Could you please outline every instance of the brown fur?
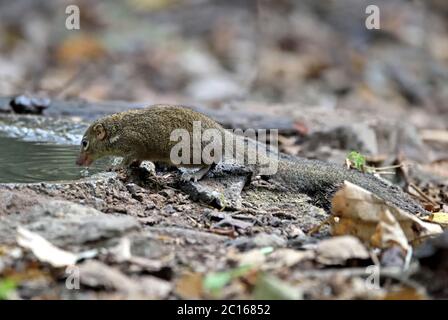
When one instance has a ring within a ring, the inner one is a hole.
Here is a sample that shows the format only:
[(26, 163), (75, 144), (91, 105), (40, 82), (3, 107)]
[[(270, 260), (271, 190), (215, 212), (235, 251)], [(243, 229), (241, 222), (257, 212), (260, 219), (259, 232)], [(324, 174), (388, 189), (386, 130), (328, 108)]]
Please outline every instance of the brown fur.
[[(191, 135), (193, 128), (193, 121), (202, 121), (202, 131), (206, 129), (216, 129), (223, 133), (223, 137), (232, 139), (234, 141), (239, 138), (233, 134), (225, 131), (218, 123), (204, 115), (184, 107), (163, 105), (156, 105), (143, 109), (133, 110), (110, 115), (95, 121), (87, 130), (82, 141), (88, 143), (87, 150), (81, 146), (81, 151), (77, 163), (81, 165), (88, 165), (93, 161), (104, 156), (111, 155), (124, 157), (124, 165), (129, 165), (134, 161), (150, 160), (171, 163), (170, 158), (171, 148), (178, 143), (170, 140), (171, 132), (176, 129), (186, 129)], [(398, 188), (390, 186), (371, 175), (347, 169), (336, 165), (318, 161), (299, 158), (295, 161), (280, 160), (262, 155), (261, 160), (278, 161), (278, 172), (271, 177), (299, 192), (308, 194), (319, 204), (329, 209), (331, 196), (339, 186), (346, 180), (356, 184), (368, 190), (403, 209), (416, 213), (426, 211)], [(201, 175), (194, 178), (201, 178), (211, 166), (201, 165)], [(252, 147), (243, 152), (254, 152), (258, 154), (256, 148)], [(256, 174), (258, 165), (252, 165), (252, 169)]]
[[(81, 145), (80, 157), (77, 164), (84, 164), (82, 159), (88, 158), (93, 161), (99, 158), (110, 155), (124, 157), (124, 164), (128, 165), (134, 161), (141, 161), (145, 160), (165, 162), (171, 164), (170, 157), (170, 153), (173, 146), (178, 143), (175, 141), (170, 141), (171, 132), (176, 129), (184, 129), (191, 133), (193, 129), (193, 121), (201, 121), (201, 125), (202, 130), (214, 128), (220, 131), (224, 130), (218, 123), (202, 114), (187, 108), (178, 106), (160, 105), (157, 105), (146, 108), (127, 111), (110, 115), (95, 121), (87, 130), (83, 138), (88, 141), (89, 145), (86, 151)], [(94, 128), (100, 125), (104, 128), (106, 135), (104, 139), (99, 139), (97, 134)]]

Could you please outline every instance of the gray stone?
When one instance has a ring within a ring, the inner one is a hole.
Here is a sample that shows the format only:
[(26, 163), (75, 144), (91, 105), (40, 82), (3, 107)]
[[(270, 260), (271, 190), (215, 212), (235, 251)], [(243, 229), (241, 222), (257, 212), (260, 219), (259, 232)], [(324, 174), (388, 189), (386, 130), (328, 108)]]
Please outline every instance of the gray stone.
[(15, 208), (21, 208), (21, 214), (9, 214), (5, 216), (0, 216), (0, 243), (14, 243), (16, 236), (16, 228), (20, 226), (37, 233), (55, 245), (63, 247), (68, 247), (76, 245), (90, 244), (96, 241), (100, 241), (121, 236), (135, 230), (139, 230), (139, 224), (135, 218), (128, 216), (105, 214), (95, 209), (64, 200), (53, 200), (49, 198), (35, 196), (31, 197), (11, 191), (3, 191), (0, 193), (0, 197), (6, 199), (10, 198), (9, 205)]

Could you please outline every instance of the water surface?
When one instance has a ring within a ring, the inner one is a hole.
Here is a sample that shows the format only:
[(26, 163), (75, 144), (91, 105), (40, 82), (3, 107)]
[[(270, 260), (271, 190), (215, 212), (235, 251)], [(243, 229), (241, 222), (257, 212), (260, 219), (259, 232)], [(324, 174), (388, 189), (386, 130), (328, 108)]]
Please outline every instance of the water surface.
[(47, 142), (33, 142), (25, 141), (14, 138), (0, 136), (0, 183), (25, 183), (51, 181), (73, 180), (88, 176), (106, 170), (111, 164), (111, 159), (103, 159), (94, 163), (92, 166), (87, 169), (77, 166), (75, 163), (79, 150), (79, 146), (58, 144)]

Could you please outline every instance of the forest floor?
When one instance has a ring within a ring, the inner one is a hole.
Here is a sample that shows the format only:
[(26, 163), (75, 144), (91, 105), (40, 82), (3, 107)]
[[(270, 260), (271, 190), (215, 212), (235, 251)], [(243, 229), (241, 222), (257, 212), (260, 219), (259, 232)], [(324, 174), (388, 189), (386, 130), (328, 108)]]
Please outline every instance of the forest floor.
[[(429, 212), (424, 216), (416, 216), (375, 199), (375, 195), (345, 185), (333, 200), (333, 209), (327, 211), (312, 202), (308, 196), (285, 190), (259, 178), (249, 182), (245, 175), (214, 174), (196, 183), (182, 183), (178, 170), (162, 169), (148, 163), (129, 172), (109, 166), (103, 172), (77, 180), (0, 184), (0, 298), (47, 299), (423, 299), (448, 297), (447, 257), (448, 233), (443, 231), (448, 224), (448, 76), (447, 7), (443, 2), (429, 1), (424, 10), (406, 1), (379, 1), (384, 8), (383, 28), (373, 34), (357, 25), (365, 16), (353, 20), (353, 11), (363, 12), (364, 1), (348, 1), (344, 9), (332, 2), (325, 6), (319, 1), (282, 1), (253, 9), (250, 1), (216, 1), (201, 5), (185, 0), (178, 10), (166, 1), (167, 8), (135, 7), (137, 2), (110, 2), (107, 6), (94, 0), (80, 33), (54, 32), (58, 19), (53, 13), (60, 9), (53, 4), (37, 7), (17, 25), (14, 14), (31, 5), (27, 0), (0, 12), (0, 30), (9, 40), (7, 49), (0, 47), (0, 135), (22, 140), (78, 145), (82, 134), (92, 120), (111, 113), (158, 103), (185, 104), (214, 118), (227, 128), (278, 129), (278, 150), (289, 156), (323, 160), (346, 166), (351, 150), (362, 155), (350, 161), (365, 160), (368, 167), (388, 167), (389, 174), (381, 176), (404, 189)], [(356, 207), (349, 195), (353, 192), (362, 199), (362, 208)], [(340, 202), (354, 206), (358, 210), (340, 210)], [(422, 16), (433, 23), (424, 29), (419, 23)], [(417, 24), (422, 33), (408, 33), (408, 27)], [(401, 19), (389, 15), (400, 5)], [(42, 100), (16, 99), (27, 94)]]

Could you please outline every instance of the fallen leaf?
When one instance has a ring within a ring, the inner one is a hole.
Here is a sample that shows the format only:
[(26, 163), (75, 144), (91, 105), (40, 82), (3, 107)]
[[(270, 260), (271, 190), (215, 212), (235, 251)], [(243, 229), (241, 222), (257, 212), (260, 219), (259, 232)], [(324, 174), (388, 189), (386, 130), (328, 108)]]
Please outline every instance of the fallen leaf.
[(434, 212), (426, 219), (427, 221), (439, 224), (445, 227), (448, 227), (448, 213), (446, 212)]
[(293, 266), (303, 261), (310, 260), (314, 259), (315, 255), (314, 251), (310, 250), (297, 250), (285, 248), (281, 248), (276, 250), (272, 253), (268, 255), (267, 259), (268, 261), (262, 266), (263, 270), (284, 268), (284, 267), (288, 268)]
[(351, 236), (339, 236), (323, 240), (318, 243), (315, 250), (316, 252), (316, 261), (323, 264), (328, 265), (344, 265), (347, 260), (352, 259), (360, 259), (365, 260), (370, 258), (369, 252), (367, 250), (358, 238)]
[(397, 244), (404, 248), (408, 248), (407, 243), (422, 239), (422, 238), (435, 235), (442, 233), (442, 228), (436, 224), (423, 221), (411, 214), (394, 206), (388, 204), (382, 199), (368, 191), (360, 187), (349, 182), (345, 181), (343, 187), (337, 191), (332, 200), (332, 213), (339, 219), (332, 219), (332, 231), (334, 235), (354, 235), (362, 241), (373, 246), (387, 247), (393, 244)]
[(410, 247), (407, 239), (403, 231), (398, 222), (389, 210), (380, 211), (379, 216), (380, 221), (378, 223), (374, 234), (372, 235), (370, 243), (375, 247), (382, 248), (390, 248), (397, 244), (404, 252), (408, 252)]
[(17, 231), (18, 232), (17, 239), (17, 243), (22, 247), (31, 250), (36, 257), (39, 261), (48, 263), (55, 267), (64, 267), (70, 265), (74, 265), (78, 259), (77, 255), (67, 251), (58, 248), (36, 233), (30, 231), (24, 228), (19, 227)]

